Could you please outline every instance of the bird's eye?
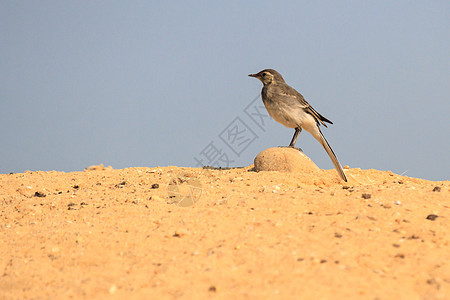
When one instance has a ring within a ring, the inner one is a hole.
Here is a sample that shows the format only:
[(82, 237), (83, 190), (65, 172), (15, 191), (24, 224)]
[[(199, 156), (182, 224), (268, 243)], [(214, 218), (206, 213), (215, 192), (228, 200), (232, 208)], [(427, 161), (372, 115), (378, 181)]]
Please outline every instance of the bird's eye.
[(262, 75), (263, 77), (267, 75), (268, 74), (264, 72), (263, 74), (262, 72)]

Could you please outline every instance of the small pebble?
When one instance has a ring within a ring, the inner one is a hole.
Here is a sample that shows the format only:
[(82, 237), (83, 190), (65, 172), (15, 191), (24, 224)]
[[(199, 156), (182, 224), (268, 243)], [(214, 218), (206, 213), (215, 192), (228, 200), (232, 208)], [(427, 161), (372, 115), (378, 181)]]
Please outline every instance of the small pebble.
[(152, 184), (151, 189), (158, 189), (159, 188), (159, 184), (155, 183), (156, 184)]
[(173, 237), (181, 237), (187, 234), (188, 233), (187, 230), (183, 229), (184, 228), (179, 228), (181, 229), (176, 230), (173, 235)]
[(439, 217), (437, 216), (439, 215), (431, 214), (427, 216), (426, 219), (429, 220), (433, 221), (437, 219)]
[(440, 192), (441, 191), (441, 187), (437, 186), (435, 186), (432, 191), (435, 192)]
[(117, 286), (116, 285), (112, 285), (109, 289), (109, 293), (112, 294), (114, 294), (117, 290)]
[(217, 292), (217, 288), (214, 286), (210, 286), (208, 290), (210, 292)]
[(150, 196), (149, 200), (160, 201), (164, 201), (162, 198), (156, 195), (151, 195), (153, 196)]
[(409, 237), (407, 238), (410, 239), (419, 239), (420, 237), (414, 234)]
[(367, 193), (363, 193), (362, 196), (363, 199), (370, 199), (371, 198), (371, 194)]
[(39, 191), (35, 192), (34, 196), (37, 197), (46, 197), (46, 194), (45, 194), (41, 192), (37, 192)]

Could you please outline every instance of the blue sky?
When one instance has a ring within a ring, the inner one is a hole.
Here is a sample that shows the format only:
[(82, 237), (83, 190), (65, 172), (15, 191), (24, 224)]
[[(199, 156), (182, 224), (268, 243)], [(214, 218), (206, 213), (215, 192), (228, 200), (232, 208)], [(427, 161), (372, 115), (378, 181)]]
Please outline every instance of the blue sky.
[[(252, 102), (260, 93), (262, 83), (246, 75), (268, 68), (277, 69), (289, 84), (301, 92), (314, 108), (335, 123), (322, 130), (342, 164), (367, 169), (391, 170), (395, 173), (432, 180), (448, 180), (450, 171), (449, 147), (450, 77), (450, 1), (300, 1), (288, 3), (270, 1), (197, 1), (180, 3), (161, 1), (1, 1), (0, 6), (0, 77), (0, 173), (40, 170), (79, 171), (90, 165), (103, 163), (114, 167), (195, 166), (198, 160), (214, 163), (221, 157), (221, 165), (248, 166), (260, 151), (273, 146), (288, 145), (294, 131), (266, 118), (262, 126), (246, 113), (246, 106), (261, 104), (260, 98)], [(302, 132), (296, 144), (322, 168), (333, 169), (331, 162), (323, 149), (307, 132)], [(231, 133), (247, 132), (238, 137)]]

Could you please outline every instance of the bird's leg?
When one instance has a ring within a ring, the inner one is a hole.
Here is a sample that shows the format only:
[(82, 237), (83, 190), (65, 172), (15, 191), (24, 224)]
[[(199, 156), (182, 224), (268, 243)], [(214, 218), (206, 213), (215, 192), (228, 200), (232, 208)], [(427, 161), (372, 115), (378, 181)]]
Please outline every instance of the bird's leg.
[[(303, 152), (301, 148), (295, 148), (295, 144), (297, 139), (299, 135), (302, 130), (301, 127), (296, 127), (298, 128), (295, 128), (294, 136), (293, 137), (289, 145), (289, 146), (286, 147), (290, 148), (292, 148), (297, 149), (302, 152)], [(287, 146), (283, 146), (285, 147)]]
[(289, 147), (293, 147), (294, 149), (295, 144), (299, 134), (300, 134), (301, 130), (301, 129), (302, 128), (299, 127), (295, 128), (295, 131), (292, 139), (289, 145)]

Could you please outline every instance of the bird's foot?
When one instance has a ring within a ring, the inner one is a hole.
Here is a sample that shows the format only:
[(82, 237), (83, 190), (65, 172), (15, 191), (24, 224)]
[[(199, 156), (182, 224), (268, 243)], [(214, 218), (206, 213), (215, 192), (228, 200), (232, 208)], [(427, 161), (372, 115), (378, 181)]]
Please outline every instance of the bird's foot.
[(304, 151), (300, 148), (298, 148), (294, 146), (277, 146), (280, 148), (291, 148), (301, 151), (299, 152), (303, 152)]

